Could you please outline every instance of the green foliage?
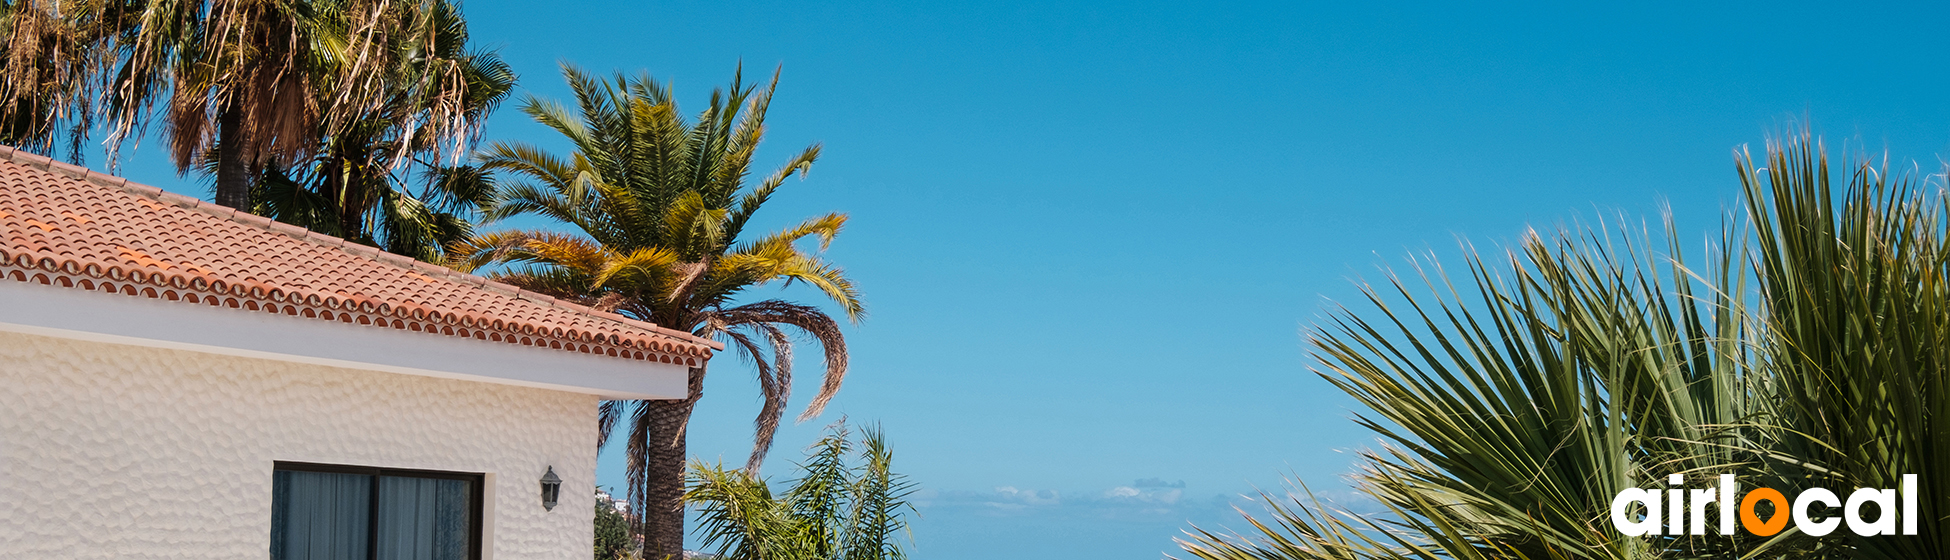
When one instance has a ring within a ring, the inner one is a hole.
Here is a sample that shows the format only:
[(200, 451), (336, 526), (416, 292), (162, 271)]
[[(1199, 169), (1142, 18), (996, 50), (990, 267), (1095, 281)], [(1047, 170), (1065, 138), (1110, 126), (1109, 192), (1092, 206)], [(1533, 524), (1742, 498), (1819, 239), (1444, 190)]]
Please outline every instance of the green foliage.
[(1925, 491), (1921, 536), (1814, 539), (1789, 531), (1775, 537), (1622, 537), (1609, 525), (1609, 501), (1624, 487), (1661, 487), (1666, 474), (1682, 473), (1695, 482), (1722, 473), (1738, 473), (1743, 484), (1797, 490), (1808, 486), (1897, 488), (1900, 474), (1920, 474), (1927, 489), (1946, 475), (1946, 353), (1950, 339), (1950, 277), (1943, 199), (1930, 199), (1911, 176), (1859, 164), (1849, 166), (1848, 188), (1832, 193), (1827, 161), (1809, 135), (1770, 145), (1766, 168), (1741, 160), (1750, 229), (1729, 228), (1701, 268), (1687, 265), (1669, 223), (1664, 255), (1652, 250), (1651, 235), (1615, 225), (1533, 234), (1495, 263), (1470, 250), (1462, 289), (1438, 265), (1418, 265), (1419, 289), (1391, 273), (1388, 298), (1367, 288), (1375, 322), (1344, 309), (1311, 339), (1327, 378), (1364, 405), (1358, 421), (1389, 443), (1364, 455), (1356, 490), (1378, 500), (1389, 513), (1378, 518), (1355, 517), (1311, 499), (1291, 504), (1267, 495), (1270, 509), (1247, 536), (1194, 530), (1182, 546), (1193, 557), (1217, 560), (1313, 558), (1694, 558), (1760, 556), (1794, 558), (1939, 558), (1944, 550), (1950, 494)]
[[(762, 90), (735, 76), (728, 90), (718, 90), (692, 123), (684, 119), (667, 88), (644, 75), (601, 80), (566, 65), (563, 72), (577, 99), (574, 111), (554, 101), (529, 98), (522, 110), (567, 138), (576, 150), (562, 157), (525, 143), (494, 143), (480, 157), (484, 168), (513, 177), (502, 182), (486, 214), (491, 220), (532, 213), (573, 226), (577, 235), (534, 229), (487, 233), (451, 247), (450, 265), (467, 271), (502, 264), (491, 276), (503, 282), (707, 337), (718, 337), (754, 363), (764, 402), (755, 424), (756, 438), (748, 469), (760, 465), (791, 394), (793, 334), (805, 334), (823, 348), (826, 368), (822, 386), (800, 418), (817, 416), (840, 388), (847, 368), (846, 346), (838, 322), (816, 307), (775, 299), (740, 304), (739, 295), (762, 285), (803, 283), (813, 287), (855, 320), (865, 313), (859, 293), (840, 268), (798, 245), (814, 239), (823, 252), (845, 225), (845, 214), (826, 214), (774, 233), (746, 236), (746, 223), (795, 172), (803, 174), (818, 157), (819, 146), (810, 146), (752, 186), (746, 182), (778, 75)], [(651, 415), (629, 410), (640, 403), (606, 402), (602, 432), (606, 439), (620, 418), (631, 417), (632, 457), (640, 456)], [(641, 481), (677, 473), (649, 473), (633, 458), (631, 501), (641, 503)]]
[(175, 165), (186, 172), (205, 164), (215, 177), (219, 205), (271, 210), (247, 197), (252, 184), (265, 172), (314, 191), (317, 197), (284, 197), (285, 204), (324, 203), (331, 207), (291, 209), (277, 218), (430, 260), (445, 243), (467, 237), (465, 221), (442, 218), (415, 205), (437, 204), (435, 192), (400, 197), (402, 177), (422, 165), (430, 178), (442, 174), (433, 161), (444, 155), (454, 166), (472, 147), (488, 112), (512, 88), (513, 77), (493, 53), (466, 52), (466, 28), (457, 3), (447, 0), (396, 2), (377, 0), (148, 0), (123, 2), (0, 0), (0, 26), (10, 33), (0, 48), (0, 141), (42, 153), (52, 152), (58, 140), (68, 140), (71, 160), (79, 161), (81, 143), (98, 117), (105, 121), (111, 171), (123, 141), (141, 137), (159, 118)]
[(844, 425), (838, 425), (811, 447), (801, 477), (791, 482), (783, 492), (775, 495), (768, 484), (748, 472), (696, 463), (689, 472), (686, 500), (700, 511), (703, 547), (716, 549), (722, 557), (735, 560), (904, 560), (907, 556), (898, 539), (907, 529), (905, 514), (912, 509), (905, 500), (914, 487), (891, 468), (891, 455), (878, 428), (867, 428), (856, 446)]
[[(567, 65), (562, 71), (575, 97), (574, 109), (552, 101), (529, 97), (522, 110), (566, 139), (574, 151), (560, 156), (525, 143), (496, 143), (484, 150), (480, 163), (502, 177), (485, 215), (491, 220), (532, 213), (571, 226), (576, 231), (514, 230), (486, 233), (450, 247), (449, 266), (471, 271), (490, 266), (495, 279), (527, 289), (721, 341), (753, 364), (763, 398), (747, 469), (755, 472), (765, 457), (792, 392), (795, 334), (819, 344), (826, 364), (821, 387), (799, 418), (816, 417), (840, 388), (847, 370), (847, 351), (839, 322), (817, 307), (776, 299), (745, 302), (745, 292), (763, 286), (809, 285), (855, 321), (864, 315), (864, 306), (850, 278), (821, 255), (843, 228), (845, 214), (826, 214), (776, 232), (748, 235), (747, 223), (793, 173), (805, 174), (820, 153), (818, 145), (810, 146), (752, 185), (747, 181), (778, 75), (764, 88), (743, 83), (741, 72), (690, 122), (679, 111), (667, 87), (643, 75), (600, 80)], [(692, 370), (688, 398), (680, 401), (605, 401), (599, 423), (603, 443), (622, 425), (627, 434), (629, 495), (654, 554), (677, 554), (683, 519), (679, 504), (685, 456), (682, 435), (693, 403), (701, 396), (705, 368)], [(817, 239), (817, 251), (799, 247)]]
[(729, 89), (716, 92), (694, 123), (684, 120), (666, 88), (643, 75), (602, 80), (569, 66), (562, 70), (578, 101), (575, 112), (553, 101), (530, 98), (521, 110), (568, 139), (577, 150), (564, 158), (524, 143), (493, 143), (480, 157), (485, 168), (517, 177), (501, 187), (486, 216), (492, 220), (533, 213), (571, 225), (594, 243), (578, 243), (544, 231), (506, 231), (482, 237), (456, 250), (456, 265), (471, 268), (500, 263), (520, 266), (507, 277), (592, 302), (601, 302), (675, 329), (712, 328), (710, 309), (726, 307), (741, 291), (776, 281), (803, 282), (818, 289), (854, 319), (865, 311), (849, 279), (818, 255), (798, 250), (796, 243), (815, 238), (823, 251), (847, 221), (844, 214), (827, 214), (775, 233), (742, 239), (747, 222), (794, 172), (804, 174), (818, 157), (819, 145), (809, 147), (755, 185), (746, 184), (752, 157), (763, 135), (765, 115), (778, 77), (762, 91), (735, 78)]
[[(415, 53), (383, 83), (387, 102), (331, 131), (318, 122), (323, 140), (318, 155), (291, 168), (270, 163), (253, 187), (250, 198), (255, 214), (429, 262), (444, 261), (444, 247), (471, 238), (477, 210), (490, 203), (495, 190), (490, 175), (477, 167), (454, 165), (445, 158), (457, 158), (462, 144), (443, 144), (438, 120), (444, 110), (456, 110), (458, 120), (478, 124), (508, 95), (516, 77), (494, 52), (469, 52), (467, 25), (451, 1), (423, 2), (399, 24), (419, 32), (392, 37), (387, 49)], [(205, 157), (206, 172), (216, 175), (217, 154), (212, 149)], [(334, 92), (320, 92), (320, 103), (329, 103)], [(443, 73), (426, 72), (429, 67), (449, 70)]]
[(635, 547), (628, 518), (616, 509), (614, 502), (599, 495), (595, 508), (594, 558), (598, 560), (619, 560), (634, 552)]
[(1950, 468), (1950, 235), (1945, 234), (1950, 200), (1915, 174), (1861, 161), (1842, 165), (1843, 186), (1837, 190), (1822, 146), (1806, 135), (1769, 145), (1764, 168), (1743, 157), (1741, 178), (1755, 230), (1754, 269), (1765, 305), (1765, 336), (1754, 340), (1770, 374), (1769, 397), (1760, 411), (1765, 427), (1765, 471), (1777, 476), (1780, 488), (1899, 488), (1903, 473), (1920, 476), (1919, 535), (1862, 537), (1840, 530), (1825, 542), (1844, 542), (1842, 557), (1870, 559), (1918, 559), (1950, 557)]
[(232, 113), (249, 132), (234, 146), (216, 146), (256, 165), (279, 164), (288, 168), (319, 152), (325, 139), (353, 133), (375, 115), (390, 119), (409, 112), (420, 121), (412, 125), (421, 141), (442, 144), (447, 152), (458, 156), (482, 123), (480, 91), (466, 87), (473, 68), (452, 55), (450, 39), (466, 37), (456, 4), (448, 1), (392, 2), (373, 0), (146, 0), (135, 2), (84, 3), (66, 10), (69, 18), (102, 20), (93, 38), (107, 50), (104, 106), (111, 125), (110, 149), (140, 130), (154, 105), (162, 102), (172, 150), (180, 169), (192, 168), (214, 140), (219, 114)]
[(7, 41), (0, 41), (0, 143), (48, 155), (58, 147), (67, 147), (70, 161), (80, 163), (82, 142), (93, 120), (99, 90), (97, 76), (104, 67), (108, 53), (103, 50), (100, 37), (105, 18), (86, 11), (75, 15), (73, 4), (48, 0), (0, 0), (0, 29), (6, 30)]

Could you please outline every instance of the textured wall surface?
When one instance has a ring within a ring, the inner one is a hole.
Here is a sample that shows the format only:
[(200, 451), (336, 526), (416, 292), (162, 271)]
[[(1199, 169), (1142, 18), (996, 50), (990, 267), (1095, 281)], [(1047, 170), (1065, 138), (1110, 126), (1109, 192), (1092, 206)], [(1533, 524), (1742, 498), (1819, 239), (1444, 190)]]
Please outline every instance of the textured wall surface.
[[(596, 399), (592, 396), (499, 385), (4, 333), (0, 333), (0, 558), (96, 559), (263, 558), (268, 554), (273, 461), (292, 461), (487, 473), (485, 559), (587, 559), (591, 557)], [(550, 464), (564, 480), (561, 503), (551, 513), (541, 508), (537, 481)]]

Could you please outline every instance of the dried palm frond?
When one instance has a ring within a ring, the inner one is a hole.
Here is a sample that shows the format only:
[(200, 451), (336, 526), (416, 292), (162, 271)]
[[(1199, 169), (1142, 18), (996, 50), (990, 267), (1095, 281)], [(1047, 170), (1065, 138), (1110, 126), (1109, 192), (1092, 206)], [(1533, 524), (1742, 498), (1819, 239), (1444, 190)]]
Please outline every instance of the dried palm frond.
[(0, 27), (7, 31), (7, 40), (0, 44), (0, 104), (0, 142), (43, 154), (53, 153), (57, 147), (67, 147), (69, 161), (81, 162), (80, 146), (92, 124), (104, 52), (100, 45), (104, 24), (100, 15), (89, 12), (89, 3), (52, 0), (17, 0), (0, 2)]

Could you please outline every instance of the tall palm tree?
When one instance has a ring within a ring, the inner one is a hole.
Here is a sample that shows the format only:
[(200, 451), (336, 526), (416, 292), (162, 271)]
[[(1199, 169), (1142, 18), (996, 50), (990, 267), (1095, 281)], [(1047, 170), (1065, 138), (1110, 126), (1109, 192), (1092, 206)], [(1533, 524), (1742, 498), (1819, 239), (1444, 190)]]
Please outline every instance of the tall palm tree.
[(215, 150), (216, 203), (235, 208), (248, 208), (250, 184), (266, 166), (292, 167), (318, 152), (321, 141), (352, 131), (367, 117), (400, 103), (395, 97), (403, 93), (413, 98), (405, 104), (426, 111), (418, 128), (456, 149), (479, 128), (478, 118), (455, 96), (462, 70), (438, 64), (423, 52), (399, 48), (402, 36), (424, 36), (436, 30), (425, 27), (439, 18), (428, 14), (453, 9), (447, 0), (141, 0), (90, 5), (114, 32), (106, 35), (117, 55), (105, 88), (112, 149), (147, 126), (143, 118), (158, 101), (166, 104), (164, 120), (171, 150), (179, 170), (190, 170), (209, 150)]
[[(431, 3), (404, 26), (416, 33), (392, 35), (388, 49), (415, 53), (384, 82), (393, 89), (382, 111), (365, 115), (325, 139), (317, 156), (292, 169), (270, 164), (251, 191), (253, 213), (427, 261), (440, 261), (445, 247), (472, 235), (470, 218), (493, 195), (487, 174), (473, 166), (455, 165), (441, 143), (434, 104), (453, 104), (468, 122), (479, 123), (510, 93), (515, 76), (494, 52), (469, 52), (467, 27), (453, 4), (443, 0)], [(418, 90), (436, 90), (434, 96)]]
[[(793, 333), (807, 335), (823, 349), (826, 367), (821, 388), (799, 418), (816, 417), (839, 389), (847, 369), (847, 352), (839, 323), (817, 307), (777, 299), (741, 300), (749, 289), (773, 283), (811, 285), (856, 322), (865, 313), (858, 291), (840, 269), (798, 244), (816, 238), (823, 252), (845, 224), (845, 214), (826, 214), (773, 233), (746, 236), (747, 223), (793, 173), (804, 173), (816, 160), (820, 147), (811, 145), (753, 186), (746, 182), (777, 78), (760, 90), (735, 77), (729, 89), (717, 91), (693, 123), (683, 119), (667, 88), (644, 75), (603, 80), (566, 66), (562, 71), (577, 99), (576, 111), (544, 99), (528, 98), (522, 111), (566, 137), (575, 150), (565, 158), (522, 143), (492, 143), (480, 159), (485, 168), (521, 178), (504, 184), (486, 216), (492, 220), (531, 213), (573, 226), (576, 235), (539, 230), (498, 232), (484, 235), (451, 249), (452, 265), (468, 271), (495, 264), (508, 266), (493, 276), (515, 285), (725, 342), (752, 360), (763, 395), (748, 471), (757, 472), (792, 393)], [(653, 558), (682, 554), (683, 526), (682, 497), (686, 422), (702, 392), (705, 368), (690, 371), (688, 396), (680, 400), (604, 402), (599, 429), (605, 443), (619, 424), (627, 426), (629, 492)]]

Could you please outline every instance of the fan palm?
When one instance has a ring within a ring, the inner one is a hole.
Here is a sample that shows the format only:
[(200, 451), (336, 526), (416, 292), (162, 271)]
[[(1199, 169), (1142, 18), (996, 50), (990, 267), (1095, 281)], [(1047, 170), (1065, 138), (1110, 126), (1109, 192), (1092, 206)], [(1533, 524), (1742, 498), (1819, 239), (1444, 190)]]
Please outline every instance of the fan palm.
[[(293, 169), (270, 164), (252, 190), (253, 213), (427, 261), (439, 261), (444, 247), (472, 235), (469, 217), (492, 196), (487, 175), (476, 167), (448, 165), (432, 121), (438, 111), (429, 104), (452, 102), (469, 121), (479, 122), (512, 91), (514, 76), (493, 52), (468, 52), (466, 25), (451, 2), (433, 2), (405, 26), (417, 32), (393, 36), (388, 49), (413, 53), (386, 83), (395, 89), (383, 111), (363, 115), (349, 126), (326, 138), (318, 156)], [(408, 188), (416, 171), (420, 177), (418, 193)], [(415, 92), (414, 88), (438, 90), (438, 96)]]
[(0, 29), (6, 29), (8, 39), (0, 44), (0, 142), (46, 155), (53, 152), (59, 140), (66, 139), (70, 161), (81, 162), (80, 144), (92, 122), (96, 80), (102, 59), (98, 41), (102, 22), (98, 16), (81, 9), (82, 3), (50, 0), (0, 0)]
[[(1255, 538), (1196, 531), (1184, 548), (1200, 558), (1561, 558), (1744, 557), (1904, 559), (1941, 558), (1950, 547), (1950, 496), (1932, 491), (1950, 471), (1950, 387), (1950, 237), (1945, 231), (1950, 202), (1931, 197), (1913, 175), (1859, 163), (1846, 167), (1847, 186), (1837, 195), (1820, 145), (1806, 132), (1768, 146), (1765, 167), (1742, 155), (1740, 171), (1750, 232), (1728, 231), (1710, 268), (1695, 271), (1678, 258), (1616, 260), (1608, 244), (1530, 237), (1508, 267), (1494, 270), (1475, 257), (1469, 262), (1479, 302), (1466, 307), (1439, 296), (1418, 299), (1394, 284), (1410, 306), (1398, 311), (1370, 292), (1387, 330), (1344, 312), (1334, 329), (1313, 339), (1336, 384), (1376, 414), (1360, 421), (1394, 445), (1368, 456), (1357, 486), (1392, 510), (1387, 523), (1333, 513), (1318, 503), (1273, 506), (1270, 524), (1254, 518)], [(1617, 537), (1603, 521), (1607, 500), (1625, 486), (1656, 487), (1660, 473), (1706, 474), (1739, 471), (1745, 483), (1791, 491), (1807, 488), (1898, 488), (1905, 473), (1922, 477), (1918, 535), (1815, 539), (1791, 530), (1773, 538)], [(1438, 270), (1430, 287), (1449, 285)], [(1651, 282), (1663, 269), (1672, 279)]]
[[(772, 283), (804, 283), (815, 288), (854, 321), (865, 313), (859, 294), (842, 270), (798, 245), (816, 239), (822, 252), (846, 223), (845, 214), (826, 214), (776, 232), (746, 236), (747, 223), (793, 173), (803, 173), (817, 160), (819, 146), (808, 147), (752, 186), (745, 183), (777, 78), (760, 90), (735, 77), (729, 89), (716, 92), (694, 123), (685, 121), (667, 89), (644, 75), (597, 80), (570, 66), (562, 70), (577, 99), (576, 110), (542, 99), (527, 99), (522, 111), (564, 136), (576, 150), (566, 159), (522, 143), (492, 143), (480, 158), (485, 168), (521, 178), (505, 182), (486, 216), (492, 220), (530, 213), (559, 221), (577, 229), (576, 235), (540, 230), (488, 233), (451, 248), (452, 265), (467, 271), (494, 264), (507, 266), (493, 276), (514, 285), (725, 342), (752, 360), (764, 396), (747, 470), (757, 473), (792, 392), (793, 333), (808, 335), (824, 350), (825, 371), (821, 387), (799, 418), (815, 417), (838, 391), (847, 370), (847, 351), (838, 322), (815, 306), (775, 299), (747, 302), (739, 298), (749, 289)], [(627, 426), (629, 494), (654, 556), (681, 554), (683, 528), (681, 479), (685, 460), (685, 426), (695, 402), (701, 397), (705, 368), (690, 371), (688, 397), (678, 400), (605, 402), (600, 426), (603, 442), (620, 423)]]
[[(321, 141), (360, 128), (368, 115), (389, 113), (389, 108), (412, 107), (420, 119), (412, 129), (456, 151), (479, 127), (479, 116), (462, 100), (465, 69), (404, 45), (440, 32), (441, 12), (454, 9), (446, 0), (403, 2), (368, 0), (147, 0), (135, 2), (90, 4), (113, 31), (106, 38), (117, 54), (106, 85), (111, 149), (143, 128), (142, 117), (159, 101), (166, 102), (165, 120), (171, 150), (179, 170), (189, 170), (207, 150), (215, 150), (216, 203), (247, 209), (249, 185), (266, 165), (291, 168), (318, 152)], [(416, 149), (411, 141), (392, 147), (398, 155)]]
[[(691, 468), (685, 500), (700, 507), (702, 543), (728, 560), (901, 560), (907, 556), (896, 537), (906, 529), (905, 511), (912, 509), (905, 500), (912, 490), (911, 484), (891, 470), (891, 455), (878, 428), (865, 429), (856, 451), (843, 424), (810, 447), (806, 463), (800, 464), (804, 474), (776, 496), (767, 483), (750, 472), (697, 463)], [(849, 466), (848, 459), (857, 455), (861, 463)]]
[(1346, 517), (1314, 503), (1275, 507), (1273, 526), (1254, 519), (1258, 539), (1195, 531), (1184, 548), (1199, 558), (1568, 558), (1619, 559), (1715, 554), (1734, 546), (1725, 537), (1620, 537), (1606, 521), (1613, 496), (1627, 487), (1663, 487), (1667, 474), (1684, 473), (1694, 484), (1751, 463), (1753, 453), (1740, 451), (1738, 426), (1747, 420), (1754, 374), (1740, 345), (1746, 325), (1744, 292), (1732, 253), (1718, 255), (1708, 280), (1685, 268), (1676, 244), (1660, 257), (1646, 236), (1579, 229), (1529, 235), (1498, 264), (1469, 250), (1465, 292), (1437, 265), (1418, 266), (1423, 290), (1390, 273), (1388, 293), (1364, 286), (1378, 322), (1341, 309), (1331, 327), (1314, 333), (1310, 342), (1326, 370), (1321, 374), (1368, 410), (1356, 420), (1387, 442), (1382, 450), (1366, 452), (1356, 486), (1391, 511), (1385, 522)]
[(1841, 166), (1844, 185), (1837, 193), (1824, 149), (1806, 132), (1768, 145), (1764, 167), (1742, 156), (1741, 179), (1756, 229), (1754, 269), (1766, 304), (1766, 334), (1761, 343), (1777, 383), (1769, 411), (1769, 468), (1781, 482), (1776, 488), (1901, 488), (1903, 474), (1919, 475), (1918, 535), (1861, 537), (1844, 530), (1848, 557), (1868, 559), (1924, 559), (1950, 555), (1950, 474), (1950, 235), (1945, 234), (1950, 202), (1913, 173), (1872, 166), (1866, 159)]

